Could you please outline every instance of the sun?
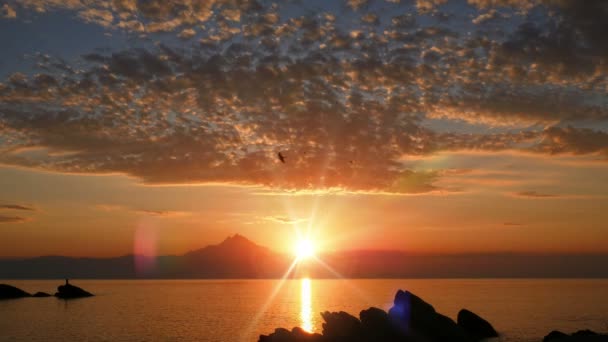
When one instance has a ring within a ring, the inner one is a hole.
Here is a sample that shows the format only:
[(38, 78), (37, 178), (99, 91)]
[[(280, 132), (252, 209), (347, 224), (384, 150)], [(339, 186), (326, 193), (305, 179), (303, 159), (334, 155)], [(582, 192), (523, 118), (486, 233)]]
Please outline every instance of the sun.
[(313, 257), (315, 252), (315, 248), (311, 240), (307, 239), (302, 239), (298, 241), (297, 242), (295, 248), (295, 254), (298, 260), (301, 260)]

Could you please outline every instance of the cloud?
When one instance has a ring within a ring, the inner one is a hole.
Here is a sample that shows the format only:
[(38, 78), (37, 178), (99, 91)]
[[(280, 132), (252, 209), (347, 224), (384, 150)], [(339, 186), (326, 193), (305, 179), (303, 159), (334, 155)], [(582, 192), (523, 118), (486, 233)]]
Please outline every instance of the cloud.
[(540, 199), (549, 198), (556, 198), (560, 197), (560, 196), (553, 194), (543, 193), (535, 191), (522, 191), (512, 194), (517, 197), (528, 198), (534, 198)]
[(492, 9), (487, 12), (483, 13), (479, 15), (474, 19), (473, 18), (472, 23), (477, 24), (483, 23), (483, 22), (494, 19), (498, 17), (498, 12), (494, 9)]
[(96, 209), (104, 211), (114, 211), (125, 210), (129, 210), (129, 209), (125, 207), (120, 205), (104, 204), (99, 204), (94, 206)]
[(179, 211), (157, 210), (134, 210), (136, 213), (146, 215), (158, 217), (176, 217), (185, 216), (189, 214), (187, 212)]
[(468, 3), (472, 5), (481, 9), (485, 9), (501, 7), (512, 7), (523, 10), (527, 11), (542, 3), (542, 0), (467, 0)]
[(34, 211), (37, 210), (32, 207), (16, 204), (0, 204), (0, 209), (20, 210), (29, 211)]
[(265, 219), (265, 220), (281, 224), (295, 225), (295, 224), (308, 222), (310, 220), (303, 218), (293, 218), (282, 216), (267, 216), (262, 218)]
[(552, 87), (533, 87), (517, 86), (513, 84), (486, 84), (482, 87), (476, 85), (469, 87), (463, 87), (460, 91), (445, 95), (429, 113), (429, 118), (438, 118), (462, 120), (475, 124), (485, 124), (491, 126), (527, 127), (539, 124), (554, 124), (576, 120), (608, 120), (608, 108), (601, 104), (595, 104), (596, 100), (602, 96), (598, 93), (566, 90)]
[(3, 5), (0, 9), (0, 16), (3, 18), (9, 19), (13, 19), (17, 17), (17, 13), (16, 13), (15, 9), (8, 4), (3, 4)]
[(438, 6), (447, 3), (448, 0), (416, 0), (416, 7), (420, 12), (425, 13), (433, 10)]
[(565, 153), (581, 154), (598, 153), (603, 154), (604, 158), (608, 158), (608, 133), (600, 131), (584, 128), (576, 128), (569, 126), (564, 128), (560, 127), (551, 127), (545, 130), (542, 135), (542, 140), (535, 149), (552, 154)]
[(112, 23), (114, 19), (113, 15), (111, 11), (92, 8), (88, 8), (83, 10), (78, 13), (79, 17), (81, 18), (86, 22), (90, 23), (94, 23), (104, 27), (111, 27)]
[(368, 0), (347, 0), (347, 4), (354, 10), (357, 10), (367, 4)]
[(110, 204), (100, 204), (95, 206), (95, 208), (105, 211), (123, 211), (135, 213), (140, 215), (144, 215), (158, 217), (175, 217), (186, 216), (190, 214), (190, 213), (182, 211), (162, 210), (139, 209), (131, 208), (126, 206)]
[[(30, 0), (13, 6), (40, 13), (62, 9), (76, 12), (80, 20), (109, 29), (126, 29), (153, 36), (168, 31), (176, 37), (150, 47), (87, 53), (73, 62), (37, 53), (38, 72), (15, 73), (0, 82), (0, 163), (60, 172), (97, 173), (122, 173), (137, 177), (147, 184), (216, 183), (259, 186), (293, 192), (338, 189), (348, 192), (415, 194), (449, 191), (438, 186), (443, 170), (414, 168), (403, 161), (444, 151), (485, 151), (518, 150), (547, 156), (595, 154), (608, 156), (608, 135), (603, 131), (576, 127), (577, 123), (598, 124), (608, 122), (608, 106), (604, 100), (607, 83), (608, 48), (603, 37), (605, 7), (599, 1), (467, 1), (467, 11), (456, 11), (443, 0), (381, 3), (400, 15), (379, 15), (375, 1), (346, 1), (337, 9), (330, 7), (312, 10), (295, 2), (289, 10), (281, 4), (220, 0), (204, 2), (130, 1), (95, 2)], [(469, 133), (431, 130), (422, 124), (430, 118), (479, 126)], [(503, 20), (485, 20), (494, 15), (517, 18), (516, 25), (504, 25)], [(285, 165), (277, 160), (279, 150), (288, 158)], [(187, 50), (178, 39), (192, 39)]]
[(27, 221), (30, 219), (26, 218), (17, 216), (6, 216), (0, 215), (0, 224), (7, 223), (22, 223)]

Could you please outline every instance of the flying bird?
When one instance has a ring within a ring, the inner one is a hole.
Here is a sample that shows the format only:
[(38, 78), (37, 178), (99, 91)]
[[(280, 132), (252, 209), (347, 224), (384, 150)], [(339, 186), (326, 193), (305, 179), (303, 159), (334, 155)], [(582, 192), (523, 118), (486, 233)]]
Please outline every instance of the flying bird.
[(281, 152), (278, 152), (277, 157), (278, 155), (279, 160), (283, 163), (285, 163), (285, 159), (286, 159)]

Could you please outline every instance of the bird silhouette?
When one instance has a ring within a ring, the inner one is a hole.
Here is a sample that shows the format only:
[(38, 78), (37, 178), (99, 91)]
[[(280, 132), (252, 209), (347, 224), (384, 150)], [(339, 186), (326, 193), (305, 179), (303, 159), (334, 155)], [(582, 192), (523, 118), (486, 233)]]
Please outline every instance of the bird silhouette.
[(285, 163), (285, 159), (286, 159), (281, 152), (278, 152), (277, 157), (278, 155), (279, 160), (283, 163)]

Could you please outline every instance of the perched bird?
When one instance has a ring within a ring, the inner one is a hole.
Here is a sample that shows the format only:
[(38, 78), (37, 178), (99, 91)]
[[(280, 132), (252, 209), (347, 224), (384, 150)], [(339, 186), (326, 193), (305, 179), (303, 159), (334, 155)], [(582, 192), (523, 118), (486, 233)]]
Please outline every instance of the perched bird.
[(285, 159), (286, 159), (281, 152), (278, 152), (277, 157), (278, 155), (279, 160), (283, 163), (285, 163)]

